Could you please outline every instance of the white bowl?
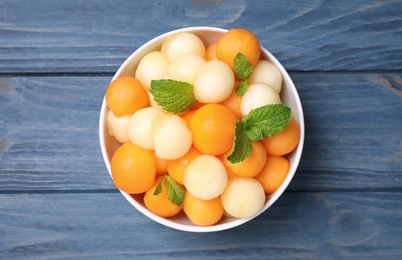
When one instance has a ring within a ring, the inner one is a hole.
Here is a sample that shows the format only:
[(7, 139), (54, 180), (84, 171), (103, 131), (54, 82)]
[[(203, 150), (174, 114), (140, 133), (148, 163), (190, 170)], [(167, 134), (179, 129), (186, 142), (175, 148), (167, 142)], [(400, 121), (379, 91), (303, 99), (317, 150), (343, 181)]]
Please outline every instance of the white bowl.
[[(157, 216), (149, 211), (145, 206), (140, 195), (130, 195), (122, 191), (120, 191), (127, 200), (139, 211), (151, 219), (166, 226), (179, 230), (191, 232), (210, 232), (226, 230), (243, 224), (258, 216), (269, 208), (282, 194), (288, 186), (294, 175), (299, 164), (302, 152), (304, 141), (304, 121), (303, 112), (299, 96), (296, 88), (289, 75), (279, 61), (268, 51), (261, 46), (261, 58), (268, 60), (278, 67), (283, 76), (283, 83), (281, 93), (281, 99), (283, 103), (290, 107), (294, 116), (300, 127), (300, 142), (293, 152), (285, 156), (289, 159), (291, 165), (290, 170), (285, 180), (277, 191), (267, 198), (265, 205), (258, 214), (250, 218), (242, 219), (224, 217), (215, 225), (206, 227), (194, 226), (182, 212), (171, 218), (164, 218)], [(192, 32), (199, 36), (207, 46), (217, 41), (227, 30), (213, 27), (189, 27), (168, 32), (151, 40), (132, 53), (117, 71), (112, 80), (121, 76), (134, 76), (137, 65), (143, 56), (151, 51), (160, 49), (162, 44), (170, 35), (181, 32)], [(105, 164), (111, 177), (111, 169), (110, 164), (112, 156), (115, 151), (121, 144), (108, 134), (106, 123), (106, 117), (108, 109), (104, 98), (100, 112), (99, 133), (101, 150)]]

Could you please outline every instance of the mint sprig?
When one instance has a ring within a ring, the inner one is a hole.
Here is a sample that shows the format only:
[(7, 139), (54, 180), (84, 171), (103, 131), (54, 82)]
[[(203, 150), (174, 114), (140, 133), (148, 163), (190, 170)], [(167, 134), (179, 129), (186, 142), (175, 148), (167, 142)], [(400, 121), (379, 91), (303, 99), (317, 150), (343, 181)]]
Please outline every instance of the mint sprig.
[(248, 114), (243, 117), (242, 121), (244, 125), (244, 130), (246, 134), (251, 140), (255, 141), (264, 139), (265, 137), (272, 136), (284, 130), (289, 123), (290, 119), (291, 109), (283, 104), (270, 104), (251, 110)]
[(241, 81), (237, 87), (236, 89), (236, 93), (238, 96), (242, 96), (246, 93), (248, 85), (247, 80), (243, 81)]
[(185, 191), (180, 186), (173, 178), (166, 174), (164, 174), (160, 179), (158, 184), (153, 194), (154, 195), (159, 195), (162, 191), (162, 182), (164, 181), (167, 190), (168, 198), (172, 203), (178, 206), (180, 206), (184, 200), (185, 195)]
[(252, 147), (250, 141), (243, 128), (243, 124), (241, 120), (237, 120), (235, 124), (235, 139), (232, 147), (232, 151), (230, 155), (226, 158), (231, 162), (236, 163), (240, 162), (246, 158), (250, 155), (252, 151)]
[(240, 120), (236, 121), (235, 136), (231, 153), (227, 158), (232, 163), (237, 163), (242, 161), (250, 155), (252, 151), (250, 141), (256, 141), (261, 140), (269, 136), (272, 136), (284, 130), (290, 121), (291, 109), (283, 104), (270, 104), (252, 110)]
[(233, 66), (236, 74), (236, 76), (241, 82), (236, 89), (236, 93), (238, 96), (242, 96), (246, 93), (247, 89), (247, 81), (252, 72), (252, 67), (251, 63), (247, 60), (246, 56), (239, 52), (235, 57), (233, 62)]
[(179, 81), (168, 79), (162, 79), (160, 80), (152, 80), (151, 83), (150, 93), (152, 94), (155, 101), (160, 106), (165, 110), (172, 113), (180, 113), (185, 111), (197, 102), (196, 98), (195, 98), (192, 85), (186, 82)]

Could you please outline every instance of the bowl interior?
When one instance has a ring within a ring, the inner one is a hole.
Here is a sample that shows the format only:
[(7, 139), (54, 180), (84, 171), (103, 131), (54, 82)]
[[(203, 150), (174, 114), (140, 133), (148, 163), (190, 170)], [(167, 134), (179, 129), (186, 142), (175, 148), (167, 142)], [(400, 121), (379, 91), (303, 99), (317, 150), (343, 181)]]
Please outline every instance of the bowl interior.
[[(182, 212), (174, 217), (168, 219), (159, 217), (147, 210), (142, 200), (142, 195), (131, 195), (121, 191), (122, 194), (134, 207), (145, 215), (161, 224), (175, 229), (192, 232), (208, 232), (224, 230), (243, 224), (256, 217), (270, 207), (281, 195), (288, 186), (294, 175), (299, 164), (302, 152), (304, 141), (304, 119), (303, 112), (299, 96), (295, 87), (290, 77), (284, 68), (276, 58), (268, 51), (261, 46), (261, 58), (268, 60), (274, 64), (281, 72), (283, 76), (283, 82), (281, 94), (282, 102), (291, 108), (293, 114), (300, 127), (300, 142), (294, 151), (286, 156), (291, 163), (291, 167), (285, 180), (277, 191), (266, 199), (266, 203), (261, 211), (251, 218), (243, 219), (231, 218), (223, 217), (218, 223), (213, 226), (205, 227), (194, 226)], [(160, 49), (162, 44), (170, 35), (181, 32), (192, 32), (199, 36), (207, 47), (217, 41), (227, 30), (219, 28), (209, 27), (190, 27), (169, 32), (155, 38), (145, 44), (130, 55), (117, 71), (112, 80), (121, 76), (134, 76), (137, 65), (143, 56), (151, 51)], [(110, 161), (115, 151), (121, 144), (108, 134), (106, 123), (106, 117), (108, 109), (104, 98), (101, 108), (99, 126), (99, 134), (101, 150), (103, 158), (111, 177)]]

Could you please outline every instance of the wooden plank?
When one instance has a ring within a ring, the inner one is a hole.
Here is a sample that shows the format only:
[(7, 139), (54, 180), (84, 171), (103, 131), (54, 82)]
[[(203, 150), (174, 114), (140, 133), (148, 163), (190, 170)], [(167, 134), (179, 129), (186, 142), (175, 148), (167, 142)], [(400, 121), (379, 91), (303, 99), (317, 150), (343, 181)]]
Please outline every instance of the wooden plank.
[(402, 2), (398, 0), (386, 1), (339, 1), (334, 4), (312, 0), (294, 3), (253, 1), (189, 1), (183, 0), (154, 2), (145, 0), (135, 1), (98, 1), (96, 5), (78, 0), (70, 1), (25, 1), (5, 0), (0, 2), (0, 74), (53, 72), (58, 73), (114, 72), (131, 53), (153, 37), (174, 29), (191, 26), (213, 26), (226, 28), (245, 27), (256, 33), (262, 45), (272, 52), (284, 65), (287, 69), (294, 71), (325, 70), (400, 70), (402, 66), (402, 52), (401, 48), (402, 36), (402, 21), (399, 16), (402, 11)]
[[(401, 115), (402, 105), (402, 73), (381, 74), (317, 73), (292, 73), (292, 77), (299, 91), (304, 108), (306, 127), (305, 147), (299, 169), (289, 189), (294, 190), (337, 190), (357, 188), (362, 189), (402, 189), (402, 119)], [(111, 77), (0, 77), (0, 191), (57, 190), (85, 190), (114, 189), (101, 156), (98, 135), (99, 112), (105, 90)]]
[(0, 154), (1, 190), (52, 189), (103, 189), (112, 187), (101, 156), (98, 134), (98, 126), (100, 110), (105, 90), (111, 78), (107, 77), (80, 77), (6, 78), (2, 77), (0, 83)]
[(306, 134), (305, 145), (299, 170), (291, 187), (304, 190), (310, 187), (321, 189), (343, 189), (358, 188), (365, 189), (398, 188), (402, 187), (402, 87), (402, 78), (400, 74), (362, 74), (332, 73), (328, 74), (316, 73), (300, 74), (291, 74), (299, 91), (305, 115)]
[(302, 259), (397, 259), (402, 257), (402, 216), (401, 193), (352, 192), (314, 193), (297, 193), (286, 193), (269, 210), (253, 220), (239, 227), (225, 231), (213, 233), (188, 233), (171, 229), (150, 220), (136, 210), (118, 193), (77, 193), (45, 194), (0, 194), (0, 259), (81, 258), (87, 257), (99, 259), (133, 258), (158, 259)]

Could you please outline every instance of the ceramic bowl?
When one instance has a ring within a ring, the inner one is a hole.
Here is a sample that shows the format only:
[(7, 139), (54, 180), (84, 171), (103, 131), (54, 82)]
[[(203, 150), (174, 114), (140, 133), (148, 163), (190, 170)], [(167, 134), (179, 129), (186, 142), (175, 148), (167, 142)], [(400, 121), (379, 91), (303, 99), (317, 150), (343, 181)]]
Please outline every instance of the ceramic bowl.
[[(293, 152), (285, 156), (289, 159), (291, 165), (290, 170), (286, 178), (278, 190), (267, 198), (264, 206), (257, 214), (252, 217), (243, 219), (223, 217), (218, 223), (212, 226), (204, 227), (193, 225), (182, 212), (171, 218), (163, 218), (155, 215), (148, 210), (143, 203), (141, 195), (131, 195), (121, 191), (122, 195), (139, 211), (151, 219), (159, 223), (174, 229), (191, 232), (210, 232), (226, 230), (243, 224), (251, 220), (267, 210), (274, 204), (283, 193), (291, 181), (298, 167), (301, 158), (304, 141), (304, 123), (303, 110), (297, 90), (295, 86), (287, 72), (278, 60), (267, 50), (261, 46), (261, 59), (267, 59), (279, 68), (283, 76), (281, 95), (282, 102), (291, 108), (293, 114), (300, 127), (300, 142)], [(200, 37), (207, 46), (217, 41), (227, 31), (226, 29), (211, 27), (189, 27), (168, 32), (157, 37), (144, 44), (130, 55), (120, 67), (114, 76), (112, 80), (121, 76), (134, 76), (137, 65), (143, 56), (153, 50), (160, 50), (162, 43), (170, 36), (176, 33), (185, 32), (189, 32), (194, 33)], [(99, 124), (99, 133), (101, 152), (108, 171), (111, 177), (111, 170), (110, 163), (114, 152), (121, 144), (108, 134), (106, 123), (106, 117), (108, 109), (104, 98), (101, 109)]]

